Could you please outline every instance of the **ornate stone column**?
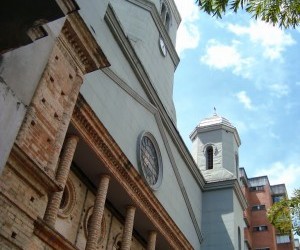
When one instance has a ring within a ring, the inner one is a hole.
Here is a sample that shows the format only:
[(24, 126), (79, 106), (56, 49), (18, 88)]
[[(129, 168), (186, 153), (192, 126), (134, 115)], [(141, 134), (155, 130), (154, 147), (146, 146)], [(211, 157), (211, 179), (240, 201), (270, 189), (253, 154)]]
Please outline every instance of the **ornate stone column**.
[(155, 250), (156, 243), (156, 239), (157, 233), (156, 231), (149, 231), (148, 233), (148, 237), (147, 250)]
[(101, 231), (101, 227), (102, 219), (104, 211), (106, 197), (109, 184), (110, 176), (105, 174), (104, 174), (100, 176), (100, 180), (94, 204), (93, 211), (88, 228), (88, 236), (86, 244), (86, 250), (93, 250), (97, 249), (97, 245), (98, 241)]
[[(66, 138), (65, 144), (62, 151), (61, 160), (57, 170), (56, 177), (58, 184), (65, 188), (65, 187), (69, 173), (70, 168), (74, 155), (79, 138), (73, 135)], [(62, 197), (63, 193), (63, 191), (59, 191), (61, 192), (55, 192), (50, 196), (44, 216), (44, 220), (48, 223), (49, 226), (54, 227), (58, 212)]]
[(122, 241), (121, 250), (130, 250), (132, 234), (134, 221), (135, 212), (136, 208), (134, 206), (130, 205), (126, 207), (126, 215), (124, 228), (122, 237)]

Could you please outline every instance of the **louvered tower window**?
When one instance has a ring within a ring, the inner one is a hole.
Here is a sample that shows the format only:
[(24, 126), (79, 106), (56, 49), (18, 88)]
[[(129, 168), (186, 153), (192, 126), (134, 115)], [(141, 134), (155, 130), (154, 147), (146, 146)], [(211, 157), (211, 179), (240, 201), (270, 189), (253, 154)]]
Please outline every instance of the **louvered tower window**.
[(207, 169), (213, 169), (213, 147), (211, 146), (209, 146), (206, 151), (207, 167)]
[(171, 22), (171, 18), (169, 10), (166, 4), (163, 2), (161, 5), (161, 18), (164, 25), (168, 33), (170, 26)]

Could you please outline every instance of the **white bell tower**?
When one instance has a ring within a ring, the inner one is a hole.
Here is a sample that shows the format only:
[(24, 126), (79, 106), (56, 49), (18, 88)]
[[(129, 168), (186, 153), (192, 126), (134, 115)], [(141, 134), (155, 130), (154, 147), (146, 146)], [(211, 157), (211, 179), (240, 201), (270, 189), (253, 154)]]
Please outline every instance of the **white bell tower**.
[(203, 175), (207, 181), (220, 181), (226, 179), (230, 179), (237, 178), (238, 174), (239, 160), (238, 149), (241, 143), (237, 130), (226, 118), (219, 116), (215, 113), (212, 117), (203, 119), (190, 135), (190, 137), (193, 143), (192, 154)]

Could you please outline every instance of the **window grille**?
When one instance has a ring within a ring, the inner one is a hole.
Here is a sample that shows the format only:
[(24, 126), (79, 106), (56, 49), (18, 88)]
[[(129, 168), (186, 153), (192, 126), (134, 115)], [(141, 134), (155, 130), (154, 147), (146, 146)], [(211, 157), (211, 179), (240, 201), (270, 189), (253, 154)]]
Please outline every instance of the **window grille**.
[(206, 151), (207, 165), (207, 169), (213, 169), (213, 147), (211, 146), (209, 146)]
[(253, 231), (256, 232), (260, 232), (269, 230), (267, 229), (269, 228), (265, 225), (261, 226), (259, 226), (253, 227)]

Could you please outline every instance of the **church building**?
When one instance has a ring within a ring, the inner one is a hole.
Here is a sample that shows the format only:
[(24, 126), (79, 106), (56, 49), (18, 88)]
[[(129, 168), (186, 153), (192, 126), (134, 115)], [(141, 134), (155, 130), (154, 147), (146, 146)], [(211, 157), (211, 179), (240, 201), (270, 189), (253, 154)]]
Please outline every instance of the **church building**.
[(0, 70), (0, 249), (89, 249), (146, 249), (150, 250), (159, 249), (244, 250), (244, 223), (243, 212), (247, 206), (238, 175), (239, 163), (238, 149), (241, 143), (237, 130), (228, 120), (216, 114), (201, 121), (191, 134), (193, 149), (191, 154), (179, 134), (176, 125), (176, 114), (172, 97), (174, 72), (180, 61), (175, 49), (176, 33), (182, 19), (173, 0), (17, 0), (3, 2), (1, 7)]

